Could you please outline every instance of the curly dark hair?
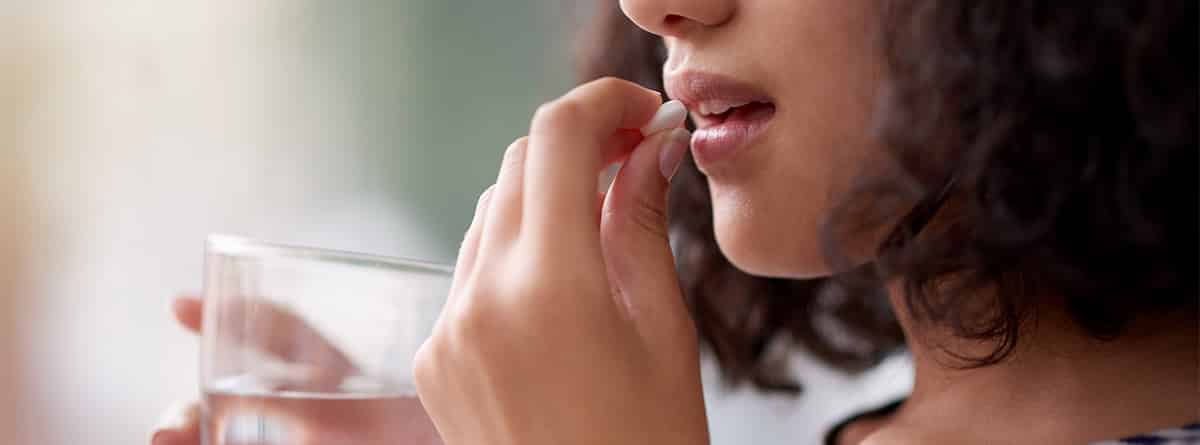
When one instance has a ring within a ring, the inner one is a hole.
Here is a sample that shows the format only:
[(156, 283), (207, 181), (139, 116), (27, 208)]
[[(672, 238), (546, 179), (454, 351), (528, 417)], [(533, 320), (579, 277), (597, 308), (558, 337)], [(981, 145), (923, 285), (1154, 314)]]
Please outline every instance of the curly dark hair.
[[(832, 265), (851, 265), (840, 253), (843, 237), (882, 228), (890, 233), (879, 246), (876, 260), (833, 279), (798, 281), (753, 277), (735, 269), (719, 252), (714, 238), (707, 184), (692, 162), (685, 162), (672, 187), (672, 236), (682, 281), (703, 342), (715, 355), (730, 382), (751, 381), (763, 389), (797, 391), (768, 347), (780, 337), (791, 339), (833, 365), (850, 370), (864, 369), (902, 346), (904, 340), (879, 283), (901, 277), (905, 307), (917, 321), (947, 327), (959, 337), (992, 341), (995, 349), (982, 356), (960, 356), (968, 366), (985, 366), (1006, 359), (1017, 343), (1021, 325), (1047, 302), (1064, 308), (1085, 333), (1100, 339), (1114, 339), (1132, 319), (1181, 310), (1197, 311), (1198, 232), (1197, 179), (1198, 72), (1197, 2), (1188, 0), (1098, 0), (1094, 2), (893, 0), (881, 2), (879, 35), (889, 75), (876, 114), (876, 130), (896, 167), (894, 172), (862, 178), (852, 192), (839, 201), (822, 233)], [(659, 39), (634, 27), (612, 1), (601, 2), (579, 65), (581, 80), (614, 75), (660, 89), (665, 52)]]

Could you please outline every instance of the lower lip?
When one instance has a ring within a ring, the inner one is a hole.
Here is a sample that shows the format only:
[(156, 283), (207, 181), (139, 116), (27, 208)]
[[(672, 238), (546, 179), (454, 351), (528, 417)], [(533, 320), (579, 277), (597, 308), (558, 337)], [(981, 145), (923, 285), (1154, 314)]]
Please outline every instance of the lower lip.
[(775, 112), (775, 108), (771, 106), (750, 110), (737, 110), (721, 123), (699, 129), (694, 132), (691, 140), (692, 150), (698, 164), (702, 167), (728, 160), (740, 150), (744, 148), (765, 131)]

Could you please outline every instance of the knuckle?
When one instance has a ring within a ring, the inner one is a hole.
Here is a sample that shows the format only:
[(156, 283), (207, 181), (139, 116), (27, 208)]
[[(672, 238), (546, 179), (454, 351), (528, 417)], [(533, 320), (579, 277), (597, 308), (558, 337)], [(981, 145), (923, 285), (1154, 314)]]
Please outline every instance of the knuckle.
[(599, 249), (582, 248), (576, 249), (577, 254), (567, 259), (554, 253), (561, 252), (562, 247), (549, 242), (529, 249), (544, 253), (540, 255), (529, 255), (522, 260), (514, 261), (510, 270), (506, 274), (506, 280), (502, 289), (506, 301), (522, 303), (520, 316), (528, 316), (553, 308), (563, 296), (578, 292), (580, 288), (592, 288), (604, 283), (603, 264), (596, 264), (590, 259), (602, 257)]
[(414, 356), (412, 367), (413, 384), (419, 395), (426, 396), (437, 391), (439, 387), (444, 386), (444, 381), (451, 370), (448, 365), (450, 360), (445, 340), (442, 335), (435, 334), (423, 343)]
[(641, 86), (628, 80), (610, 76), (601, 78), (593, 81), (583, 88), (590, 89), (593, 94), (606, 97), (616, 96), (627, 97), (635, 97), (641, 99), (652, 99), (657, 100), (661, 97), (659, 93)]
[(534, 133), (546, 129), (560, 128), (571, 123), (587, 120), (587, 108), (576, 99), (569, 97), (564, 97), (547, 103), (539, 107), (535, 113), (531, 127)]
[(477, 200), (477, 212), (486, 204), (492, 194), (496, 184), (492, 184), (480, 194)]
[(452, 339), (447, 346), (456, 352), (464, 363), (480, 364), (493, 363), (497, 359), (503, 359), (507, 350), (506, 341), (512, 335), (514, 330), (513, 326), (504, 324), (504, 315), (490, 311), (470, 310), (464, 313), (450, 329)]
[(521, 137), (512, 142), (506, 149), (503, 156), (502, 166), (502, 170), (505, 170), (519, 167), (523, 162), (525, 156), (525, 152), (528, 144), (528, 137)]
[(614, 211), (605, 218), (601, 233), (604, 241), (608, 243), (625, 236), (632, 231), (638, 231), (651, 236), (655, 239), (668, 240), (669, 236), (667, 226), (667, 214), (663, 207), (652, 202), (647, 197), (639, 197), (631, 207)]
[(559, 274), (555, 263), (562, 260), (552, 254), (555, 248), (562, 248), (542, 240), (530, 240), (516, 248), (512, 256), (506, 265), (502, 278), (503, 282), (501, 290), (506, 298), (521, 298), (543, 293), (550, 284), (550, 279)]
[(543, 276), (540, 280), (537, 276), (539, 270), (547, 270), (544, 268), (530, 267), (526, 267), (514, 272), (513, 272), (510, 279), (505, 281), (502, 291), (508, 301), (521, 300), (529, 301), (538, 299), (549, 292), (548, 287), (550, 287)]
[(606, 76), (595, 80), (591, 83), (593, 87), (604, 92), (609, 92), (626, 89), (633, 85), (631, 82), (612, 76)]
[(515, 306), (545, 293), (547, 285), (547, 276), (553, 275), (537, 255), (528, 255), (528, 246), (514, 246), (502, 262), (480, 273), (472, 283), (456, 314), (463, 330), (462, 335), (488, 335), (483, 329), (494, 328), (494, 324), (507, 313), (520, 312), (520, 308)]
[(485, 302), (487, 298), (474, 293), (469, 296), (470, 300), (464, 303), (449, 328), (449, 332), (456, 345), (465, 346), (478, 345), (480, 341), (486, 340), (495, 334), (494, 329), (495, 318)]
[(435, 377), (439, 375), (437, 371), (437, 364), (438, 358), (434, 352), (435, 348), (434, 343), (437, 337), (431, 337), (425, 341), (417, 351), (414, 357), (412, 371), (414, 382), (419, 387), (430, 385)]

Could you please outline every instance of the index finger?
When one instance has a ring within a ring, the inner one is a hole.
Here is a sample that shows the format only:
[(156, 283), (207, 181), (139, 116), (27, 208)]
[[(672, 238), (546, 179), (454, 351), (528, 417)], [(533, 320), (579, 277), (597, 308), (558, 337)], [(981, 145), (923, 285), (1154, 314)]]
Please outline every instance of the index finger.
[[(302, 318), (283, 307), (264, 301), (234, 299), (223, 303), (220, 307), (214, 307), (210, 315), (225, 319), (226, 326), (251, 326), (245, 329), (226, 332), (229, 338), (241, 344), (261, 351), (288, 362), (305, 364), (321, 367), (321, 378), (336, 381), (357, 372), (356, 366), (342, 351)], [(205, 315), (204, 301), (198, 297), (183, 296), (174, 300), (172, 308), (176, 318), (187, 329), (199, 334), (203, 324)]]
[(524, 195), (524, 220), (541, 228), (535, 233), (558, 233), (558, 227), (589, 227), (595, 216), (596, 184), (597, 175), (607, 162), (620, 156), (618, 151), (632, 148), (612, 143), (618, 130), (639, 128), (653, 116), (662, 102), (660, 94), (627, 81), (614, 78), (603, 78), (580, 86), (558, 99), (539, 108), (531, 125), (528, 149), (526, 153)]
[(203, 308), (203, 302), (199, 297), (189, 296), (182, 296), (175, 299), (172, 306), (172, 310), (177, 321), (187, 329), (193, 333), (199, 334), (202, 328)]

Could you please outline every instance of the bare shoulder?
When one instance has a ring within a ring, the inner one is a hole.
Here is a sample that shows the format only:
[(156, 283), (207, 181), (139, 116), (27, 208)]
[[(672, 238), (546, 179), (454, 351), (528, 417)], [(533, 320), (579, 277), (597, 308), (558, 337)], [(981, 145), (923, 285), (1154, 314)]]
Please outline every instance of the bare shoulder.
[(934, 443), (932, 438), (925, 438), (915, 437), (909, 434), (897, 434), (894, 430), (880, 430), (864, 438), (858, 445), (912, 445)]
[(923, 428), (918, 428), (908, 425), (893, 422), (883, 427), (875, 429), (855, 444), (860, 445), (916, 445), (939, 444), (968, 443), (986, 443), (988, 442), (968, 441), (961, 442), (952, 438), (961, 436), (952, 433), (931, 431)]

